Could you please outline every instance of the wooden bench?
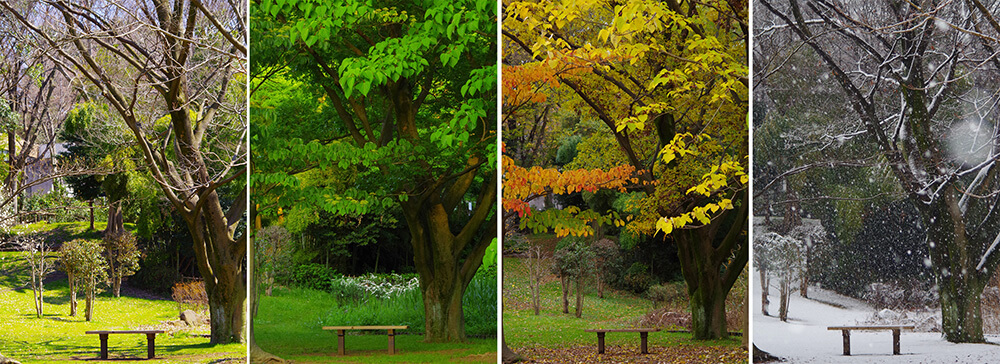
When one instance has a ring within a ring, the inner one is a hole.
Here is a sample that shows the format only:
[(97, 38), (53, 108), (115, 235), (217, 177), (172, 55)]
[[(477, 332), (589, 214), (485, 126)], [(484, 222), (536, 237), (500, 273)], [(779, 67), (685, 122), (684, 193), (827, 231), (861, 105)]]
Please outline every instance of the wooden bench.
[(881, 330), (891, 330), (893, 333), (893, 355), (900, 355), (900, 330), (914, 330), (914, 325), (874, 325), (872, 326), (834, 326), (828, 327), (828, 330), (838, 330), (842, 331), (843, 339), (843, 355), (847, 356), (851, 355), (850, 350), (850, 330), (870, 330), (874, 331)]
[(602, 355), (605, 351), (605, 344), (604, 340), (606, 332), (637, 332), (640, 334), (641, 344), (641, 354), (648, 354), (647, 341), (648, 333), (662, 331), (658, 328), (636, 328), (634, 329), (586, 329), (585, 332), (596, 332), (598, 340), (598, 353)]
[(338, 337), (338, 355), (345, 355), (345, 330), (387, 330), (388, 338), (388, 352), (390, 355), (395, 354), (395, 335), (394, 331), (397, 330), (407, 329), (409, 326), (324, 326), (322, 330), (336, 330)]
[(93, 331), (86, 331), (85, 334), (96, 334), (100, 336), (101, 345), (100, 358), (104, 360), (108, 360), (108, 338), (109, 334), (145, 334), (147, 337), (147, 358), (151, 359), (155, 358), (155, 335), (159, 333), (164, 333), (164, 330), (97, 330)]

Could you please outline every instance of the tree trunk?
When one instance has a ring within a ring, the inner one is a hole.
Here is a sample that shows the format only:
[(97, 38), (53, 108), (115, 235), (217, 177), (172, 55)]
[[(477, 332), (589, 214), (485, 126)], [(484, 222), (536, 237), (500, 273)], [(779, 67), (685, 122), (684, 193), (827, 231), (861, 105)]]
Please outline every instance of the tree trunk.
[(808, 298), (808, 286), (809, 282), (807, 274), (803, 274), (800, 279), (799, 292), (801, 297), (804, 298)]
[(95, 277), (91, 274), (88, 278), (88, 282), (86, 290), (86, 296), (85, 319), (87, 322), (91, 321), (93, 316), (93, 305), (96, 283)]
[(540, 280), (534, 280), (531, 284), (532, 304), (534, 315), (538, 316), (540, 313)]
[(108, 212), (107, 225), (104, 231), (104, 235), (117, 234), (124, 231), (123, 213), (121, 207), (120, 201), (109, 202), (108, 207)]
[(208, 295), (210, 316), (211, 338), (211, 343), (222, 343), (241, 342), (243, 337), (244, 305), (246, 293), (239, 267), (226, 267), (215, 272), (216, 281), (211, 283), (212, 288), (206, 280), (206, 291)]
[(575, 280), (576, 302), (575, 316), (578, 318), (582, 318), (583, 300), (583, 283), (582, 285), (583, 278), (578, 276)]
[(695, 229), (683, 229), (675, 231), (674, 240), (678, 247), (678, 253), (683, 275), (687, 284), (692, 318), (692, 329), (694, 340), (710, 340), (728, 337), (725, 304), (726, 297), (747, 264), (750, 244), (743, 231), (746, 224), (749, 201), (745, 191), (739, 194), (735, 200), (736, 208), (727, 212), (720, 218), (706, 226)]
[[(942, 312), (942, 330), (947, 341), (958, 343), (980, 343), (985, 341), (981, 310), (982, 293), (990, 277), (988, 272), (992, 272), (995, 264), (985, 264), (982, 270), (977, 270), (976, 266), (982, 253), (975, 251), (973, 247), (983, 250), (991, 243), (990, 236), (970, 236), (959, 210), (954, 190), (950, 188), (935, 203), (928, 207), (924, 217), (924, 222), (929, 223), (928, 240), (935, 279), (938, 287)], [(981, 227), (979, 231), (987, 231), (986, 227)], [(995, 237), (996, 229), (991, 232)]]
[(569, 313), (569, 302), (568, 298), (569, 290), (569, 281), (567, 276), (564, 275), (560, 276), (562, 294), (562, 313)]
[(725, 309), (725, 300), (728, 290), (723, 290), (719, 274), (708, 274), (700, 278), (696, 289), (692, 291), (689, 284), (690, 305), (692, 320), (692, 330), (694, 338), (700, 340), (723, 338), (728, 337)]
[(77, 315), (77, 291), (75, 285), (75, 280), (74, 275), (71, 271), (68, 275), (68, 282), (70, 293), (70, 311), (69, 316), (74, 317)]
[(94, 209), (95, 211), (94, 203), (93, 199), (92, 199), (88, 201), (89, 207), (89, 224), (90, 222), (89, 230), (92, 231), (95, 229), (94, 222)]
[(769, 316), (768, 310), (769, 298), (768, 300), (769, 290), (769, 286), (767, 281), (766, 270), (760, 269), (759, 272), (760, 283), (761, 297), (761, 311), (764, 316)]
[[(464, 311), (462, 305), (462, 299), (466, 286), (453, 279), (440, 279), (421, 284), (421, 288), (425, 310), (425, 342), (444, 342), (465, 341)], [(435, 267), (448, 270), (445, 263)]]
[(37, 317), (39, 318), (43, 317), (43, 289), (41, 285), (41, 277), (38, 278), (39, 284), (38, 288), (35, 292), (35, 300)]
[(505, 334), (502, 339), (502, 343), (503, 347), (502, 352), (502, 363), (507, 364), (513, 363), (520, 362), (525, 360), (525, 358), (518, 354), (513, 351), (506, 343), (505, 338)]
[(121, 275), (119, 273), (121, 272), (116, 272), (115, 276), (112, 279), (113, 289), (113, 293), (116, 298), (120, 298), (120, 290), (122, 279)]
[(790, 283), (787, 277), (783, 277), (780, 283), (779, 313), (779, 319), (784, 322), (787, 322), (787, 317), (788, 307), (790, 288)]
[[(432, 192), (425, 195), (412, 196), (401, 204), (411, 239), (414, 255), (414, 264), (418, 272), (425, 313), (425, 342), (457, 342), (466, 340), (462, 299), (466, 289), (481, 264), (486, 250), (496, 235), (495, 218), (487, 218), (495, 207), (496, 189), (487, 187), (495, 185), (497, 176), (495, 172), (487, 180), (479, 194), (476, 205), (468, 221), (458, 234), (453, 234), (448, 211), (453, 211), (465, 193), (474, 176), (473, 174), (463, 175), (456, 180), (452, 188), (445, 188), (443, 192)], [(474, 157), (469, 163), (479, 163)]]
[(808, 298), (809, 272), (811, 260), (812, 247), (810, 245), (812, 244), (805, 244), (804, 264), (800, 276), (800, 283), (799, 290), (801, 298)]

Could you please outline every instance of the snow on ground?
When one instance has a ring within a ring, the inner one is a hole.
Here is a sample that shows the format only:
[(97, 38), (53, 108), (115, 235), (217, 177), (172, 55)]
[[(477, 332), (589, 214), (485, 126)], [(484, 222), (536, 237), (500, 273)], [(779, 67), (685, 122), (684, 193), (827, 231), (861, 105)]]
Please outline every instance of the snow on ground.
[[(781, 322), (777, 317), (779, 296), (777, 287), (771, 287), (769, 311), (773, 316), (764, 316), (760, 310), (760, 285), (753, 285), (753, 342), (758, 348), (778, 357), (786, 359), (786, 363), (862, 364), (873, 363), (958, 363), (995, 364), (1000, 363), (1000, 345), (983, 344), (955, 344), (945, 341), (940, 333), (902, 331), (900, 341), (901, 355), (892, 355), (892, 331), (851, 332), (851, 356), (843, 356), (842, 332), (827, 330), (827, 326), (857, 325), (866, 322), (875, 311), (863, 302), (814, 287), (810, 287), (810, 299), (805, 299), (798, 295), (797, 288), (790, 298), (788, 322)], [(1000, 344), (1000, 335), (987, 335), (987, 341)], [(822, 302), (829, 302), (843, 307), (838, 307)]]

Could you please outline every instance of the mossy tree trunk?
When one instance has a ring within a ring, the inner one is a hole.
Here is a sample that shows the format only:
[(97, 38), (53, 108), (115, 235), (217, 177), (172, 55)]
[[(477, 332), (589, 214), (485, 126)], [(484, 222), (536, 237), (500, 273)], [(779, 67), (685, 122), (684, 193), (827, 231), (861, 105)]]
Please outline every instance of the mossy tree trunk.
[[(486, 179), (476, 197), (475, 206), (466, 222), (457, 233), (452, 231), (451, 214), (464, 199), (475, 178), (477, 168), (472, 168), (460, 176), (431, 180), (431, 184), (439, 186), (423, 194), (411, 196), (400, 204), (411, 236), (415, 266), (419, 276), (421, 293), (423, 297), (425, 316), (425, 331), (424, 340), (428, 342), (445, 342), (464, 341), (466, 337), (462, 299), (466, 289), (481, 264), (486, 250), (496, 235), (495, 217), (492, 210), (495, 206), (497, 173), (493, 172)], [(470, 167), (481, 165), (480, 157), (473, 157), (467, 162)]]
[(692, 321), (692, 329), (693, 337), (698, 340), (708, 340), (728, 337), (725, 306), (726, 297), (747, 264), (750, 244), (744, 233), (747, 221), (748, 201), (746, 191), (742, 191), (735, 200), (736, 208), (728, 211), (720, 218), (701, 228), (676, 231), (674, 238), (677, 245), (683, 275), (687, 284)]

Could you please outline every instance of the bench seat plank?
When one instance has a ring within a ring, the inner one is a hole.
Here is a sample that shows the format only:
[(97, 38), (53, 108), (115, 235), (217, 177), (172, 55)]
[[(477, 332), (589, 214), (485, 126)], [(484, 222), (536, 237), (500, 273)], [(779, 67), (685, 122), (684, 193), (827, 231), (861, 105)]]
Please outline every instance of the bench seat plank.
[(346, 355), (345, 342), (345, 331), (350, 330), (387, 330), (388, 340), (388, 353), (391, 355), (395, 354), (395, 330), (407, 329), (409, 326), (323, 326), (322, 330), (333, 330), (337, 331), (338, 351), (338, 355)]
[(870, 325), (868, 326), (832, 326), (828, 327), (828, 330), (912, 330), (916, 327), (912, 325)]
[(635, 329), (585, 329), (584, 332), (658, 332), (662, 330), (658, 328), (637, 328)]
[(94, 330), (90, 331), (86, 331), (85, 334), (161, 334), (165, 332), (164, 330)]
[(865, 331), (891, 330), (893, 335), (893, 355), (898, 355), (901, 353), (900, 346), (900, 334), (901, 330), (914, 330), (915, 326), (911, 325), (860, 325), (856, 326), (829, 326), (827, 330), (838, 330), (842, 332), (843, 344), (843, 355), (847, 356), (851, 355), (850, 346), (850, 331), (854, 330)]
[(325, 326), (321, 329), (326, 330), (377, 330), (400, 329), (407, 329), (409, 326)]

